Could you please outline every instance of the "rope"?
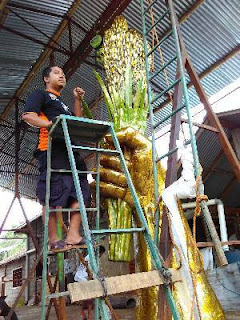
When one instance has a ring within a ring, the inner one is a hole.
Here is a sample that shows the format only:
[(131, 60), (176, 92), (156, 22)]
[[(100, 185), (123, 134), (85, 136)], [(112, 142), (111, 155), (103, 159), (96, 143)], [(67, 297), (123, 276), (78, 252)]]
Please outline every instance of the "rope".
[[(201, 195), (199, 192), (199, 187), (201, 183), (202, 179), (202, 168), (201, 166), (199, 174), (196, 179), (195, 189), (196, 193), (196, 207), (194, 211), (193, 222), (193, 240), (195, 245), (196, 243), (196, 220), (199, 215), (200, 215), (201, 211), (201, 202), (204, 201), (208, 201), (208, 199), (207, 195)], [(197, 298), (197, 292), (196, 287), (197, 289), (196, 277), (197, 273), (201, 272), (203, 270), (196, 271), (193, 269), (191, 269), (192, 273), (193, 286), (194, 290), (194, 294), (192, 303), (191, 316), (192, 317), (193, 316), (194, 308), (194, 300), (196, 299), (200, 320), (202, 319), (200, 309), (199, 302)], [(194, 247), (194, 265), (196, 265), (197, 261), (197, 255), (198, 251), (197, 246), (196, 244)]]
[[(159, 39), (157, 31), (156, 26), (152, 29), (151, 34), (152, 32), (152, 45), (153, 49), (155, 45), (155, 38), (157, 43), (159, 42)], [(163, 53), (160, 47), (160, 45), (157, 49), (159, 53), (162, 65), (163, 67), (165, 63)], [(167, 71), (166, 68), (163, 71), (163, 72), (167, 87), (171, 86), (170, 85), (170, 84)], [(150, 13), (152, 25), (154, 25), (155, 21), (153, 12), (153, 8), (150, 8)], [(186, 140), (182, 122), (181, 122), (180, 126), (183, 136), (184, 140)], [(168, 95), (173, 107), (173, 101), (172, 94), (169, 90), (168, 93)], [(152, 71), (154, 71), (154, 54), (153, 56), (153, 66), (151, 70)], [(148, 1), (149, 6), (152, 2), (152, 0), (148, 0)]]
[[(170, 239), (173, 246), (178, 254), (179, 258), (179, 266), (175, 269), (178, 270), (181, 268), (182, 264), (182, 260), (180, 250), (176, 244), (173, 237), (171, 226), (171, 221), (169, 215), (168, 209), (164, 204), (164, 208), (169, 222), (169, 229)], [(159, 270), (160, 274), (163, 278), (164, 282), (164, 285), (167, 285), (171, 283), (171, 274), (168, 269), (164, 266), (160, 269)], [(155, 208), (154, 217), (156, 213), (156, 212), (158, 209), (159, 205), (163, 198), (159, 197), (157, 204)], [(160, 211), (160, 208), (159, 209)]]
[(108, 296), (107, 287), (106, 281), (104, 277), (102, 275), (98, 274), (97, 274), (96, 278), (98, 279), (101, 284), (103, 289), (103, 297), (106, 298)]
[[(164, 209), (169, 223), (169, 233), (171, 242), (173, 246), (176, 250), (178, 254), (179, 258), (179, 267), (178, 265), (177, 270), (179, 270), (181, 268), (182, 264), (181, 252), (179, 248), (176, 244), (174, 240), (173, 234), (172, 231), (172, 222), (169, 215), (169, 211), (166, 205), (164, 205)], [(156, 204), (154, 213), (153, 218), (155, 222), (155, 219), (156, 213), (158, 209), (160, 210), (159, 206), (162, 200), (162, 199), (161, 195), (158, 199)], [(155, 226), (156, 228), (156, 225)]]
[[(107, 286), (105, 278), (99, 274), (98, 274), (96, 278), (101, 284), (103, 289), (103, 294), (104, 292), (103, 298), (110, 311), (113, 316), (115, 320), (119, 320), (119, 319), (114, 310), (108, 297), (107, 288)], [(87, 262), (85, 260), (81, 252), (79, 250), (77, 251), (79, 258), (80, 262), (84, 265), (88, 274), (89, 281), (93, 279), (93, 275), (89, 267)]]
[(173, 246), (177, 252), (178, 253), (179, 261), (179, 266), (175, 269), (179, 270), (182, 266), (182, 261), (181, 252), (179, 248), (176, 244), (173, 237), (172, 228), (172, 222), (169, 215), (169, 211), (166, 205), (164, 206), (166, 215), (168, 219), (169, 225), (169, 232), (171, 241)]

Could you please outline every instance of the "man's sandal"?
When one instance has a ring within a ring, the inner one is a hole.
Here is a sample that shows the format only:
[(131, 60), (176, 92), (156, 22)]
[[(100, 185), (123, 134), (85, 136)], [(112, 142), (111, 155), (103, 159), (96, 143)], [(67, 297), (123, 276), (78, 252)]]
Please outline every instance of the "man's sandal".
[(61, 252), (65, 252), (74, 249), (87, 248), (86, 242), (84, 238), (82, 238), (82, 239), (79, 243), (75, 244), (69, 243), (64, 240), (61, 240), (57, 242), (54, 242), (50, 247), (50, 251), (56, 253)]

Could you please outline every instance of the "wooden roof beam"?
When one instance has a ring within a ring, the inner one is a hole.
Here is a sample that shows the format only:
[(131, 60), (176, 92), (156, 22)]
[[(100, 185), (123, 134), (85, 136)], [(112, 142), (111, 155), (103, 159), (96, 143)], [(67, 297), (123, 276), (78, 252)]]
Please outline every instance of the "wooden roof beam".
[(6, 19), (9, 12), (7, 8), (6, 7), (7, 4), (9, 0), (2, 0), (0, 3), (0, 25), (3, 25)]
[(99, 18), (91, 29), (86, 35), (82, 42), (77, 47), (73, 54), (65, 64), (63, 68), (67, 79), (69, 79), (79, 67), (86, 58), (90, 53), (92, 51), (92, 47), (90, 46), (90, 42), (92, 38), (96, 35), (96, 33), (103, 35), (104, 31), (111, 25), (113, 21), (116, 16), (121, 14), (129, 4), (132, 0), (122, 0), (119, 4), (119, 1), (112, 0), (108, 6)]

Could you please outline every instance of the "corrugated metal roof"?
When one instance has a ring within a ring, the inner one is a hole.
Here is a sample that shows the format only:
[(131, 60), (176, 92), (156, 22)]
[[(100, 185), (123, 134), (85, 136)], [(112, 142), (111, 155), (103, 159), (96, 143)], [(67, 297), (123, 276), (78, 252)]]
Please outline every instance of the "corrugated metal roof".
[[(206, 0), (181, 26), (182, 31), (186, 46), (198, 73), (202, 72), (235, 47), (239, 42), (239, 32), (240, 22), (237, 15), (240, 10), (240, 3), (236, 0), (228, 1)], [(12, 97), (17, 89), (23, 81), (31, 66), (41, 53), (42, 46), (8, 33), (0, 29), (0, 98)], [(72, 18), (83, 28), (81, 29), (72, 24), (73, 44), (74, 50), (85, 37), (84, 30), (89, 31), (111, 1), (83, 0)], [(36, 144), (37, 132), (35, 133), (27, 133), (21, 146), (19, 166), (21, 171), (29, 174), (22, 175), (20, 181), (20, 187), (22, 194), (34, 197), (37, 171), (35, 163), (26, 168), (26, 163), (31, 161)], [(72, 88), (80, 84), (86, 91), (86, 99), (89, 104), (99, 96), (100, 89), (92, 72), (92, 67), (84, 62), (70, 79), (62, 96), (68, 105), (72, 106)], [(210, 74), (201, 81), (208, 95), (212, 95), (239, 77), (239, 56), (235, 56)], [(54, 17), (18, 9), (13, 7), (12, 9), (23, 16), (51, 37), (60, 21), (59, 17)], [(65, 14), (73, 2), (65, 0), (53, 3), (47, 0), (41, 2), (30, 0), (23, 3), (34, 8), (47, 10), (60, 14)], [(140, 5), (138, 0), (133, 0), (124, 12), (124, 15), (128, 21), (130, 27), (141, 31)], [(4, 24), (46, 42), (46, 37), (33, 30), (28, 26), (24, 26), (24, 22), (10, 13)], [(14, 139), (12, 138), (1, 154), (0, 160), (2, 168), (12, 168), (14, 149)], [(31, 91), (37, 88), (42, 88), (41, 70), (48, 65), (48, 61), (46, 61), (24, 92), (20, 98), (25, 100)], [(178, 18), (197, 2), (188, 0), (175, 0), (175, 5)], [(0, 185), (13, 188), (12, 180), (13, 174), (1, 174)], [(69, 58), (65, 55), (57, 52), (54, 54), (56, 64), (62, 66)], [(173, 42), (169, 41), (168, 46), (163, 46), (164, 60), (168, 61), (173, 55), (170, 51)], [(60, 39), (60, 45), (69, 50), (68, 30), (66, 29)], [(95, 111), (96, 117), (106, 119), (106, 113), (103, 102)], [(191, 105), (194, 106), (200, 103), (192, 87), (189, 91)], [(11, 129), (4, 129), (5, 133), (0, 134), (0, 150), (7, 138), (11, 133)], [(155, 114), (155, 120), (162, 119), (169, 112), (170, 106)], [(10, 124), (14, 123), (14, 112), (10, 112), (6, 119)], [(164, 2), (158, 2), (156, 12), (161, 13), (164, 8)], [(7, 100), (0, 100), (0, 114), (7, 104)], [(161, 87), (167, 86), (163, 78), (159, 78), (157, 84)], [(161, 27), (163, 33), (169, 26), (165, 19)], [(174, 69), (169, 69), (168, 74), (170, 79), (174, 79)], [(156, 58), (156, 69), (160, 64), (159, 58)], [(23, 4), (20, 0), (14, 2), (10, 0), (10, 3)], [(94, 58), (87, 59), (94, 63)], [(20, 104), (20, 112), (24, 105)]]
[[(0, 29), (0, 71), (0, 98), (5, 97), (13, 97), (16, 90), (21, 84), (23, 82), (31, 67), (35, 62), (44, 48), (43, 45), (35, 43), (5, 30)], [(40, 9), (62, 15), (66, 14), (68, 10), (73, 2), (73, 0), (62, 0), (55, 2), (46, 0), (42, 1), (36, 1), (30, 0), (24, 1), (19, 0), (15, 1), (9, 1), (10, 8), (13, 12), (9, 12), (3, 25), (12, 29), (42, 41), (48, 43), (49, 39), (33, 28), (14, 14), (14, 11), (50, 37), (52, 37), (56, 31), (58, 26), (61, 21), (61, 17), (51, 16), (45, 14), (33, 12), (15, 7), (10, 5), (23, 5), (35, 9)], [(8, 103), (0, 100), (0, 115)]]
[[(225, 119), (223, 120), (226, 121), (234, 127), (234, 126), (239, 127), (240, 127), (240, 113), (236, 110), (232, 110), (234, 111), (230, 111), (218, 113), (218, 117), (221, 119)], [(240, 94), (240, 90), (239, 88), (239, 92)]]

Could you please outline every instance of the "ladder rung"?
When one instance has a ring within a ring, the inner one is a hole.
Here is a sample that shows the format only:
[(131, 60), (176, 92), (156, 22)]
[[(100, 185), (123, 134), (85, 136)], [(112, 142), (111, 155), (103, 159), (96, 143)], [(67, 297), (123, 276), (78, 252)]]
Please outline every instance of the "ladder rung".
[(170, 10), (168, 8), (157, 20), (146, 32), (145, 35), (146, 37), (152, 29), (160, 22), (164, 19), (164, 17), (168, 14)]
[(164, 63), (163, 67), (151, 75), (149, 78), (150, 81), (154, 78), (168, 66), (175, 60), (177, 59), (177, 55), (174, 56), (174, 57), (165, 64)]
[(179, 149), (177, 147), (171, 150), (166, 154), (165, 154), (157, 159), (156, 162), (158, 162), (164, 158), (171, 155), (177, 151)]
[(119, 155), (119, 152), (115, 150), (107, 149), (99, 148), (89, 147), (83, 146), (79, 146), (71, 145), (72, 149), (78, 149), (86, 151), (96, 152), (105, 153), (109, 153), (115, 155)]
[(50, 294), (45, 296), (50, 299), (53, 298), (57, 298), (65, 296), (69, 296), (69, 291), (65, 291), (63, 292)]
[[(74, 209), (68, 208), (62, 208), (58, 209), (50, 209), (49, 212), (60, 212), (58, 211), (63, 212), (71, 212), (80, 211), (80, 209), (78, 208)], [(97, 208), (85, 208), (86, 211), (93, 212), (97, 211)]]
[(185, 107), (185, 104), (184, 104), (178, 108), (171, 113), (167, 116), (154, 125), (154, 129), (160, 125), (164, 122), (166, 121), (174, 115), (180, 111)]
[(149, 10), (158, 0), (153, 0), (149, 6), (145, 9), (144, 14), (145, 15)]
[[(169, 152), (162, 156), (157, 159), (156, 162), (158, 162), (164, 158), (171, 155), (177, 151), (179, 149), (177, 147), (173, 149), (169, 151)], [(185, 145), (187, 145), (191, 143), (191, 141), (189, 140), (185, 142)]]
[(109, 229), (93, 230), (91, 231), (93, 235), (94, 234), (115, 234), (128, 233), (141, 232), (145, 231), (145, 230), (144, 226), (143, 228), (136, 228), (120, 229)]
[(157, 101), (159, 99), (165, 94), (169, 91), (177, 84), (183, 79), (181, 77), (179, 78), (173, 82), (170, 86), (163, 91), (152, 100), (151, 103), (153, 103)]
[[(52, 169), (49, 171), (53, 172), (58, 173), (72, 173), (72, 170), (60, 169)], [(97, 172), (95, 171), (83, 171), (77, 170), (77, 173), (82, 174), (97, 174)]]
[(150, 56), (163, 42), (172, 35), (173, 31), (171, 30), (158, 42), (160, 43), (156, 44), (152, 50), (149, 50), (151, 51), (147, 53), (147, 56)]

